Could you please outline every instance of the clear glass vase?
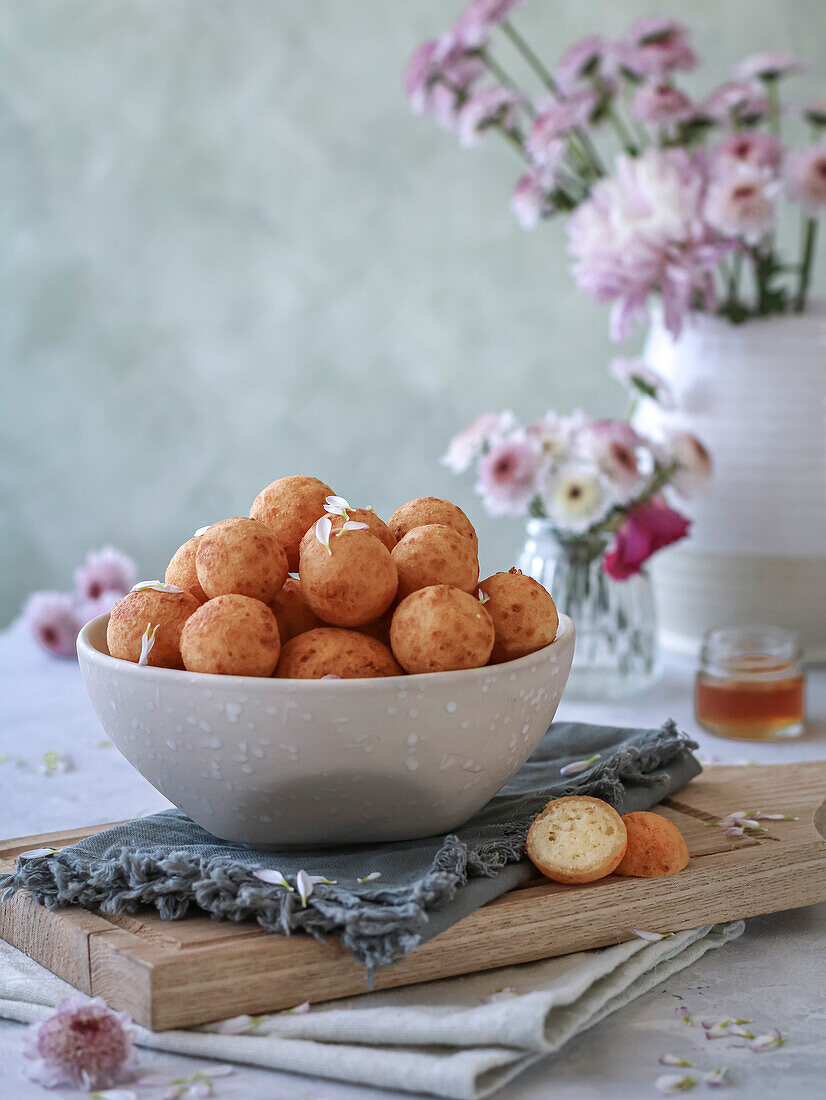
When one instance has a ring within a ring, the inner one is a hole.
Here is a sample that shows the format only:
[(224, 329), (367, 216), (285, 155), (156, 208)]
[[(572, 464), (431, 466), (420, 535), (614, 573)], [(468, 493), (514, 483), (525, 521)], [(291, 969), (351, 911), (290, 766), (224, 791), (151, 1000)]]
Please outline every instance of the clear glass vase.
[(657, 626), (652, 584), (645, 571), (624, 581), (614, 581), (603, 569), (601, 560), (608, 543), (606, 538), (585, 538), (559, 539), (548, 521), (535, 518), (527, 523), (527, 538), (518, 563), (520, 569), (548, 589), (559, 609), (569, 615), (576, 627), (577, 635), (573, 666), (566, 690), (567, 698), (592, 700), (621, 697), (641, 689), (656, 679), (658, 664)]

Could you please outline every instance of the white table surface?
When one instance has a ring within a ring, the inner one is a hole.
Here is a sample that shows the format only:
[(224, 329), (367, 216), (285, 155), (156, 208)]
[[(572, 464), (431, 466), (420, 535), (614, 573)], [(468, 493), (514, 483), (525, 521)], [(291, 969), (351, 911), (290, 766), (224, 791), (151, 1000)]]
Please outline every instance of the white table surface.
[[(709, 1067), (726, 1064), (736, 1081), (730, 1093), (754, 1100), (823, 1098), (826, 1075), (826, 904), (750, 920), (742, 939), (703, 960), (570, 1044), (559, 1056), (545, 1060), (506, 1088), (507, 1100), (608, 1100), (629, 1100), (658, 1095), (652, 1083), (663, 1070), (656, 1062), (663, 1052), (674, 1052)], [(11, 837), (119, 819), (166, 807), (168, 803), (109, 745), (88, 702), (75, 663), (56, 660), (37, 650), (18, 624), (0, 634), (0, 751), (9, 757), (0, 766), (0, 837)], [(692, 669), (690, 662), (670, 660), (657, 684), (630, 700), (599, 704), (562, 703), (558, 718), (624, 725), (656, 726), (669, 716), (701, 743), (701, 753), (712, 763), (753, 761), (771, 763), (826, 758), (826, 670), (809, 673), (809, 734), (789, 745), (723, 741), (703, 733), (692, 718)], [(216, 1096), (231, 1100), (277, 1100), (403, 1100), (404, 1094), (239, 1067), (234, 1075), (215, 1082)], [(674, 1008), (682, 1003), (702, 1016), (744, 1016), (765, 1031), (778, 1026), (789, 1039), (782, 1049), (758, 1056), (722, 1040), (710, 1043), (678, 1022)], [(47, 1095), (22, 1077), (22, 1026), (0, 1020), (0, 1097), (29, 1100)], [(206, 1066), (202, 1061), (141, 1051), (141, 1064), (183, 1076)], [(50, 750), (69, 755), (73, 770), (46, 775), (37, 770)], [(79, 1095), (58, 1089), (53, 1095)]]

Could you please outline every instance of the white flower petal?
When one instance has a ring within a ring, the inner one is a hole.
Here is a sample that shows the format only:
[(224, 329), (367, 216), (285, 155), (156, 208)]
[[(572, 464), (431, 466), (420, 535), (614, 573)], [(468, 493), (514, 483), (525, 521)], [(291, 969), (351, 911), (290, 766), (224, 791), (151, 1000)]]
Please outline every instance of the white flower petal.
[(159, 624), (155, 624), (153, 628), (152, 623), (148, 623), (141, 639), (141, 649), (137, 665), (144, 667), (148, 665), (148, 658), (150, 653), (154, 646), (157, 632)]
[(328, 495), (325, 499), (325, 504), (342, 509), (350, 509), (350, 503), (344, 498), (337, 495)]
[(152, 590), (164, 593), (181, 593), (185, 590), (178, 586), (157, 580), (152, 580), (148, 581), (141, 581), (134, 585), (131, 590), (133, 592), (145, 590)]
[(208, 524), (197, 529), (194, 533), (193, 537), (200, 537), (205, 534), (207, 530), (209, 530), (212, 525)]
[(339, 531), (339, 535), (347, 531), (368, 530), (369, 526), (365, 523), (358, 521), (347, 520), (342, 526), (341, 530)]
[(693, 1067), (693, 1063), (673, 1054), (664, 1054), (659, 1058), (659, 1063), (664, 1066), (685, 1067), (689, 1068)]
[(766, 1034), (752, 1037), (752, 1041), (748, 1044), (750, 1050), (757, 1053), (766, 1051), (777, 1048), (785, 1043), (785, 1039), (778, 1029), (774, 1029)]
[(18, 854), (18, 859), (29, 859), (42, 857), (52, 855), (59, 851), (59, 849), (43, 847), (25, 851)]
[(263, 868), (257, 868), (252, 871), (253, 876), (263, 882), (269, 884), (282, 886), (290, 892), (294, 892), (293, 888), (286, 879), (281, 872), (273, 869)]
[(587, 770), (600, 758), (601, 754), (596, 753), (586, 760), (576, 761), (569, 763), (560, 769), (560, 774), (565, 776), (578, 774)]
[(674, 933), (660, 933), (642, 930), (635, 928), (630, 928), (629, 931), (635, 936), (648, 942), (656, 942), (674, 935)]
[(315, 526), (315, 536), (318, 542), (327, 549), (329, 555), (332, 553), (330, 549), (330, 538), (332, 530), (332, 522), (329, 516), (324, 516), (318, 520)]
[(382, 877), (381, 872), (377, 871), (374, 871), (356, 880), (360, 883), (365, 883), (369, 882), (374, 881)]
[(710, 1087), (722, 1087), (731, 1084), (731, 1082), (728, 1071), (726, 1067), (719, 1067), (703, 1075), (703, 1083)]
[(308, 1000), (296, 1006), (288, 1009), (282, 1010), (281, 1014), (303, 1015), (309, 1013), (311, 1009), (311, 1004)]
[(314, 885), (312, 880), (305, 870), (300, 870), (296, 877), (296, 885), (302, 903), (302, 907), (306, 907), (307, 900), (312, 894), (314, 890)]

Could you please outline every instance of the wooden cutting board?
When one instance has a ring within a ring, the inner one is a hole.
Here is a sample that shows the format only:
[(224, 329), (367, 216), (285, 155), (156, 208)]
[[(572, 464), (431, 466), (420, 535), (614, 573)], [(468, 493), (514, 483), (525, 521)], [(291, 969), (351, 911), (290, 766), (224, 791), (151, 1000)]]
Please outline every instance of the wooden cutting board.
[[(375, 988), (383, 989), (606, 946), (630, 938), (631, 926), (665, 933), (826, 901), (826, 761), (788, 765), (710, 768), (676, 796), (655, 808), (683, 831), (692, 857), (688, 867), (678, 875), (650, 880), (612, 876), (591, 884), (566, 886), (539, 879), (488, 904), (422, 946), (408, 958), (376, 974)], [(239, 1014), (265, 1014), (306, 1001), (319, 1002), (366, 992), (365, 972), (334, 939), (322, 945), (303, 933), (288, 937), (261, 931), (255, 923), (221, 923), (196, 914), (176, 922), (163, 922), (149, 909), (139, 916), (106, 917), (71, 908), (51, 912), (22, 891), (0, 906), (0, 935), (78, 989), (104, 998), (112, 1008), (128, 1011), (137, 1022), (157, 1030), (194, 1025)], [(734, 839), (708, 824), (735, 810), (758, 810), (796, 815), (797, 821), (764, 822), (767, 832)], [(97, 826), (0, 842), (0, 870), (11, 870), (19, 852), (40, 846), (63, 847), (109, 826)]]

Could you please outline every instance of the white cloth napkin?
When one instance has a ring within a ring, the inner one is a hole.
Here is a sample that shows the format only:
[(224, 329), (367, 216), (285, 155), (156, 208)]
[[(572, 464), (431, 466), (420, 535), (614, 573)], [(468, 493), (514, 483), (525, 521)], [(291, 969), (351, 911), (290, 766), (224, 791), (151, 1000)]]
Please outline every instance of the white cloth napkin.
[[(567, 1041), (700, 958), (703, 954), (740, 936), (745, 925), (742, 921), (683, 932), (653, 943), (637, 939), (604, 949), (400, 989), (370, 994), (317, 1007), (305, 1014), (278, 1014), (264, 1018), (252, 1034), (216, 1034), (215, 1025), (193, 1030), (156, 1032), (138, 1028), (138, 1044), (148, 1048), (362, 1084), (465, 1100), (489, 1096), (539, 1058), (558, 1051)], [(26, 1022), (47, 1018), (55, 1004), (74, 990), (19, 951), (0, 941), (0, 1017)], [(502, 988), (516, 993), (499, 993), (491, 1003), (482, 1001)]]

